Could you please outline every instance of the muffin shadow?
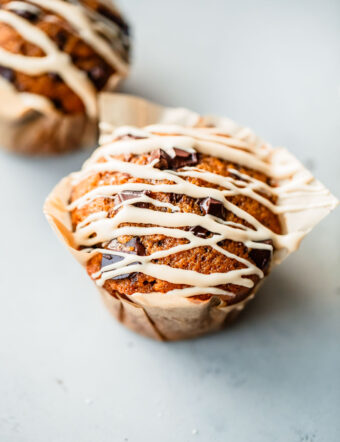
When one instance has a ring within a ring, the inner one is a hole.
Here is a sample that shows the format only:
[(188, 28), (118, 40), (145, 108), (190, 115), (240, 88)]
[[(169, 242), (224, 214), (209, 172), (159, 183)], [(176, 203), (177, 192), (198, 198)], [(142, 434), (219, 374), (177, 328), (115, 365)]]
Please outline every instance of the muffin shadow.
[(268, 316), (277, 318), (301, 311), (306, 301), (299, 295), (303, 289), (304, 281), (296, 277), (293, 279), (291, 273), (288, 268), (285, 269), (281, 268), (273, 270), (268, 279), (264, 281), (263, 285), (259, 290), (255, 298), (240, 315), (238, 319), (229, 328), (236, 329), (250, 326), (256, 326), (261, 321), (265, 321)]

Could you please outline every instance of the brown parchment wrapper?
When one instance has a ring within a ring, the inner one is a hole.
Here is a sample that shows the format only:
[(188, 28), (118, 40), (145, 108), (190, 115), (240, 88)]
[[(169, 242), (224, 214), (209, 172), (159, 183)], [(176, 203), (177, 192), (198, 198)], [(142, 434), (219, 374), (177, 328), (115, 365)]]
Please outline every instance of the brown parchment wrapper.
[[(111, 296), (105, 289), (98, 287), (105, 304), (109, 310), (119, 321), (132, 330), (149, 337), (160, 340), (176, 340), (196, 337), (202, 334), (215, 331), (232, 322), (254, 296), (259, 284), (245, 300), (236, 304), (228, 306), (217, 296), (212, 296), (208, 301), (199, 301), (179, 296), (150, 294), (122, 297), (117, 293), (115, 297)], [(194, 126), (200, 124), (214, 124), (218, 127), (229, 128), (241, 128), (232, 121), (226, 118), (212, 117), (202, 117), (195, 113), (184, 109), (177, 109), (167, 108), (150, 103), (140, 98), (119, 94), (110, 94), (106, 93), (101, 95), (100, 104), (101, 122), (110, 124), (114, 126), (128, 125), (142, 127), (151, 124), (161, 123), (168, 124), (172, 123), (187, 126)], [(300, 240), (325, 216), (338, 204), (337, 200), (322, 186), (323, 192), (303, 192), (297, 197), (284, 197), (278, 204), (302, 205), (300, 203), (316, 205), (313, 209), (301, 209), (282, 215), (282, 219), (287, 233), (301, 232)], [(62, 241), (84, 268), (91, 255), (78, 250), (74, 242), (70, 218), (67, 208), (71, 190), (72, 174), (62, 180), (53, 190), (47, 199), (44, 208), (44, 212), (51, 226)], [(283, 159), (287, 162), (300, 164), (286, 149), (276, 149), (272, 159), (273, 163)], [(272, 265), (276, 265), (289, 255), (289, 251), (284, 249), (274, 253)], [(311, 180), (310, 186), (320, 186), (319, 182)], [(103, 124), (103, 135), (105, 135), (105, 124)]]
[[(43, 96), (26, 93), (19, 93), (0, 77), (0, 146), (12, 152), (27, 155), (47, 155), (64, 153), (75, 150), (94, 147), (98, 140), (98, 117), (89, 117), (86, 113), (64, 114), (56, 110), (50, 102)], [(113, 74), (108, 81), (105, 91), (113, 91), (122, 79), (120, 74)]]
[(97, 125), (97, 121), (89, 118), (86, 114), (81, 114), (69, 115), (58, 113), (45, 114), (31, 109), (13, 119), (5, 118), (0, 118), (0, 132), (1, 136), (0, 145), (10, 151), (17, 153), (28, 155), (37, 155), (58, 154), (82, 148), (86, 148), (95, 146), (98, 134)]

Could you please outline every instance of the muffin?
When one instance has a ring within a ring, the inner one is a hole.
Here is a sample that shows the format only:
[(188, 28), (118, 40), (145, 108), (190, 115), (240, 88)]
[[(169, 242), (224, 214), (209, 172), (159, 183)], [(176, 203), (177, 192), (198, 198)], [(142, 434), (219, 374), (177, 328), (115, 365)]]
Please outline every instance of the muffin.
[(98, 92), (104, 90), (112, 90), (128, 72), (130, 46), (129, 39), (129, 27), (118, 11), (110, 2), (95, 0), (66, 1), (62, 0), (37, 0), (14, 2), (10, 0), (0, 0), (0, 125), (2, 133), (1, 145), (16, 152), (31, 154), (57, 153), (95, 144), (97, 136)]
[[(169, 340), (188, 338), (219, 329), (234, 319), (254, 294), (273, 266), (298, 247), (306, 232), (336, 204), (336, 200), (285, 150), (275, 149), (255, 136), (249, 129), (239, 127), (230, 120), (198, 116), (182, 110), (160, 111), (159, 121), (145, 127), (125, 126), (115, 128), (106, 121), (101, 144), (81, 170), (62, 181), (47, 200), (45, 211), (50, 222), (83, 265), (100, 290), (107, 305), (120, 321), (134, 330), (154, 338)], [(152, 106), (140, 100), (121, 97), (121, 110), (127, 102), (133, 116), (138, 106), (142, 113), (131, 120), (142, 125), (149, 115), (155, 116)], [(114, 115), (118, 105), (111, 99)], [(193, 120), (190, 126), (178, 123)]]

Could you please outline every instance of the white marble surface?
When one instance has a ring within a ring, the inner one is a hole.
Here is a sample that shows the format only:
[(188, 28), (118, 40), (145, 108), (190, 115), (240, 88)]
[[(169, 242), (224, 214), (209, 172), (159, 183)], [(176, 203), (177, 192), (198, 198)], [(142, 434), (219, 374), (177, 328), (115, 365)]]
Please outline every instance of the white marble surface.
[[(272, 274), (252, 304), (233, 327), (221, 333), (190, 342), (166, 344), (149, 341), (126, 330), (114, 322), (104, 309), (91, 282), (53, 235), (42, 215), (41, 207), (48, 192), (61, 177), (80, 166), (87, 154), (82, 153), (54, 159), (28, 159), (0, 153), (1, 235), (0, 260), (0, 442), (136, 442), (147, 441), (180, 442), (184, 441), (225, 442), (336, 442), (340, 440), (340, 347), (340, 209), (322, 222), (304, 242), (300, 250)], [(142, 95), (165, 104), (186, 106), (198, 111), (227, 115), (252, 128), (275, 144), (284, 144), (313, 169), (316, 175), (339, 196), (340, 192), (340, 57), (340, 4), (337, 0), (311, 1), (256, 1), (188, 0), (184, 1), (126, 0), (124, 6), (135, 26), (135, 63), (131, 77), (124, 86), (125, 91)]]

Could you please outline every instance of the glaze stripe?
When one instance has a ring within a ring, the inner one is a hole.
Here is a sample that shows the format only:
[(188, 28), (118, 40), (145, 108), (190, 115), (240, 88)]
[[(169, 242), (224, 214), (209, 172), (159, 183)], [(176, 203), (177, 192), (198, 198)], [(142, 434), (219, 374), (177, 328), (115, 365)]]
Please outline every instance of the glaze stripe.
[[(5, 5), (5, 9), (0, 10), (0, 22), (7, 24), (17, 31), (23, 38), (41, 48), (46, 54), (42, 57), (31, 57), (20, 54), (15, 54), (0, 48), (0, 64), (9, 68), (31, 75), (38, 75), (50, 72), (58, 73), (65, 83), (80, 97), (89, 116), (95, 118), (98, 112), (96, 95), (97, 91), (85, 72), (74, 65), (70, 56), (59, 49), (49, 36), (27, 20), (14, 13), (17, 9), (31, 11), (38, 8), (30, 3), (14, 1)], [(96, 32), (91, 21), (86, 14), (86, 8), (70, 4), (61, 0), (31, 0), (34, 4), (50, 10), (61, 16), (73, 26), (75, 32), (112, 66), (116, 71), (114, 75), (124, 77), (128, 72), (128, 66), (114, 49), (109, 44), (105, 39)], [(48, 103), (32, 99), (31, 103), (33, 108), (46, 113), (50, 113), (50, 107)], [(14, 91), (12, 91), (12, 99), (15, 100)], [(21, 97), (21, 93), (17, 91), (17, 96)]]
[[(311, 209), (320, 205), (289, 205), (275, 204), (263, 195), (274, 195), (279, 198), (297, 196), (308, 187), (308, 192), (325, 192), (318, 186), (309, 186), (312, 177), (296, 164), (292, 165), (285, 161), (271, 164), (273, 149), (267, 144), (257, 142), (248, 131), (229, 132), (221, 129), (184, 128), (177, 126), (154, 125), (141, 130), (129, 127), (122, 128), (104, 137), (104, 143), (84, 165), (82, 171), (73, 175), (74, 186), (90, 175), (100, 172), (115, 172), (126, 173), (131, 177), (152, 180), (152, 183), (126, 183), (119, 185), (98, 186), (67, 206), (69, 211), (86, 206), (98, 198), (111, 198), (125, 191), (175, 193), (198, 199), (213, 198), (222, 203), (225, 208), (248, 223), (251, 227), (232, 222), (227, 222), (210, 214), (203, 215), (179, 212), (177, 205), (154, 200), (144, 193), (124, 201), (114, 208), (120, 210), (110, 219), (105, 211), (90, 215), (79, 224), (74, 232), (74, 239), (79, 246), (86, 247), (92, 252), (92, 246), (99, 243), (106, 244), (113, 239), (126, 235), (137, 236), (160, 235), (185, 239), (185, 243), (147, 256), (139, 256), (107, 249), (94, 249), (99, 253), (119, 255), (124, 259), (106, 266), (93, 276), (101, 287), (107, 280), (127, 273), (138, 272), (173, 283), (191, 286), (169, 292), (188, 296), (195, 294), (226, 294), (218, 285), (234, 284), (250, 288), (255, 285), (250, 276), (264, 277), (263, 272), (250, 261), (228, 252), (218, 244), (225, 239), (242, 242), (246, 247), (272, 251), (273, 247), (260, 241), (272, 240), (275, 250), (286, 249), (295, 250), (306, 232), (296, 232), (278, 235), (270, 230), (248, 213), (228, 200), (231, 196), (244, 195), (256, 200), (278, 215), (286, 212)], [(276, 180), (277, 188), (230, 168), (235, 177), (224, 177), (215, 173), (203, 171), (194, 166), (176, 170), (160, 170), (155, 167), (155, 162), (143, 165), (120, 160), (114, 157), (123, 154), (141, 155), (162, 148), (170, 157), (175, 147), (191, 153), (201, 153), (226, 160), (266, 174)], [(238, 261), (242, 268), (224, 273), (203, 274), (195, 271), (170, 267), (153, 261), (194, 248), (208, 246), (229, 258)], [(182, 228), (200, 226), (213, 234), (207, 238), (199, 237)], [(183, 178), (199, 178), (206, 182), (220, 186), (223, 190), (207, 187), (201, 187)], [(172, 212), (162, 212), (135, 206), (142, 202), (166, 208)], [(143, 139), (114, 140), (119, 137), (138, 133)], [(138, 225), (119, 227), (125, 223)], [(163, 184), (164, 179), (173, 184)], [(242, 141), (238, 142), (237, 135)]]

